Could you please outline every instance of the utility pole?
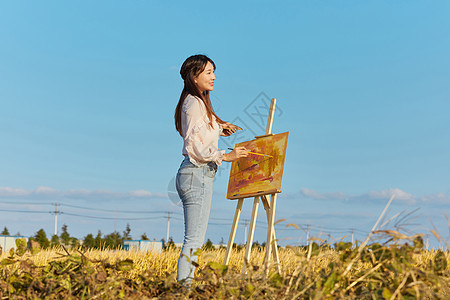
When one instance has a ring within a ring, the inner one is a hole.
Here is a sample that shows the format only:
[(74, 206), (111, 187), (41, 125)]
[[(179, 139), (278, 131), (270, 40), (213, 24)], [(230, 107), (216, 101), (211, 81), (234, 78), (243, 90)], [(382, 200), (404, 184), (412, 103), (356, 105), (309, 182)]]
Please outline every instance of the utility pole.
[(166, 242), (170, 241), (169, 240), (170, 223), (170, 213), (168, 210), (168, 214), (167, 219), (168, 219), (167, 228), (167, 233)]
[(54, 212), (50, 212), (55, 215), (54, 228), (54, 235), (57, 235), (57, 215), (63, 213), (60, 211), (58, 211), (58, 206), (59, 206), (61, 205), (57, 203), (53, 203), (51, 204), (55, 206), (55, 208)]

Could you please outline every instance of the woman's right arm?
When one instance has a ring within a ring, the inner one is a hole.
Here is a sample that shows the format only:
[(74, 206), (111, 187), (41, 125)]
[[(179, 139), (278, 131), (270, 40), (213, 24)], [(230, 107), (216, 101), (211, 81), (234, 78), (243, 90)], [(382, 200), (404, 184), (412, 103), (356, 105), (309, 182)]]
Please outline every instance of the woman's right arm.
[(236, 160), (242, 157), (247, 157), (248, 155), (248, 150), (244, 147), (236, 147), (229, 153), (227, 153), (223, 154), (223, 160), (229, 162)]

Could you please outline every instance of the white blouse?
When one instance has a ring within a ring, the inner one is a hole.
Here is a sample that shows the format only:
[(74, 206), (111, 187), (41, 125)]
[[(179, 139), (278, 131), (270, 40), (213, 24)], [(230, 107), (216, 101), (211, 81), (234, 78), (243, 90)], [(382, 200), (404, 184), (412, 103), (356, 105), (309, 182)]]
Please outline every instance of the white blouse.
[(210, 126), (210, 122), (206, 112), (206, 108), (202, 100), (189, 94), (185, 99), (182, 108), (181, 119), (182, 129), (182, 133), (184, 140), (182, 154), (189, 156), (190, 162), (197, 166), (201, 166), (206, 164), (211, 161), (220, 166), (222, 162), (225, 150), (218, 151), (218, 143), (219, 137), (223, 130), (222, 125), (217, 122), (214, 116), (213, 117), (212, 127)]

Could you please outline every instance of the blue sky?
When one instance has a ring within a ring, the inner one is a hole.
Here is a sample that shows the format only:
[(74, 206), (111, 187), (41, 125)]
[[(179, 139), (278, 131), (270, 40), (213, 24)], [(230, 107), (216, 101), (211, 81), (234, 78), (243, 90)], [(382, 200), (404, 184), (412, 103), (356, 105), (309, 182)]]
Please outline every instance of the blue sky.
[[(181, 209), (174, 199), (172, 181), (180, 163), (182, 142), (174, 128), (173, 114), (182, 86), (179, 69), (184, 59), (193, 54), (208, 54), (217, 64), (215, 91), (211, 94), (214, 108), (223, 119), (239, 123), (245, 130), (234, 141), (249, 139), (263, 132), (261, 120), (251, 114), (272, 97), (277, 98), (278, 106), (273, 126), (273, 133), (290, 132), (282, 189), (278, 202), (276, 217), (287, 219), (276, 227), (281, 243), (304, 243), (308, 227), (311, 235), (329, 234), (337, 239), (355, 232), (355, 239), (364, 239), (392, 194), (397, 194), (387, 218), (415, 211), (405, 229), (428, 234), (433, 225), (448, 240), (449, 230), (444, 214), (450, 210), (450, 117), (450, 23), (448, 16), (450, 5), (447, 1), (284, 1), (211, 2), (113, 1), (1, 1), (0, 6), (0, 208), (0, 226), (7, 226), (11, 232), (32, 235), (42, 227), (51, 235), (54, 226), (51, 203), (61, 203), (58, 228), (65, 222), (71, 235), (82, 237), (88, 233), (122, 231), (129, 222), (135, 239), (145, 232), (150, 238), (166, 238), (167, 211), (172, 212), (171, 237), (180, 242), (183, 234)], [(225, 199), (230, 166), (225, 163), (217, 175), (208, 236), (213, 242), (227, 240), (236, 203)], [(255, 240), (265, 241), (264, 216), (260, 208)], [(242, 223), (250, 217), (252, 200), (244, 204)], [(244, 242), (244, 228), (242, 224), (236, 238), (236, 242)], [(233, 142), (230, 138), (219, 142), (224, 149)], [(300, 230), (284, 227), (289, 223), (300, 224)], [(430, 242), (439, 245), (431, 235)]]

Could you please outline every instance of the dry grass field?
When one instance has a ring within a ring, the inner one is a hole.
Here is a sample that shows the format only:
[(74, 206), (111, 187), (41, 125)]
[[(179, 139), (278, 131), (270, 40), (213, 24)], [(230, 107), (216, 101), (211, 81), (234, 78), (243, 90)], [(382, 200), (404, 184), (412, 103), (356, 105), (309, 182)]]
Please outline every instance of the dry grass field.
[(332, 245), (320, 245), (311, 242), (310, 247), (292, 247), (279, 249), (282, 274), (276, 273), (273, 267), (267, 273), (263, 270), (264, 248), (253, 249), (248, 271), (242, 275), (244, 251), (233, 251), (229, 266), (222, 265), (225, 254), (225, 249), (201, 251), (195, 278), (190, 289), (175, 281), (175, 275), (179, 249), (171, 249), (158, 253), (133, 251), (53, 248), (44, 250), (32, 249), (27, 251), (22, 244), (14, 253), (5, 252), (0, 255), (0, 299), (184, 299), (378, 299), (450, 299), (450, 256), (448, 251), (434, 250), (424, 250), (419, 237), (414, 240), (400, 241), (383, 244), (376, 243), (360, 248), (342, 242)]

